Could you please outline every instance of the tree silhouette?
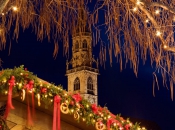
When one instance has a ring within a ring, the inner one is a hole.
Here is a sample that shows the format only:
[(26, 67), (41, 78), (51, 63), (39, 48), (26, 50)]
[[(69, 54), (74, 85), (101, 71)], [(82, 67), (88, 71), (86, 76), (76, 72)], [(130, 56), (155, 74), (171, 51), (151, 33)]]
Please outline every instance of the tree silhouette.
[[(0, 48), (1, 50), (5, 48), (7, 36), (13, 39), (18, 39), (19, 33), (19, 28), (25, 29), (32, 27), (33, 31), (37, 36), (38, 40), (42, 41), (45, 36), (49, 41), (52, 39), (55, 45), (54, 56), (56, 56), (58, 51), (59, 42), (61, 39), (64, 46), (64, 53), (68, 55), (69, 41), (69, 36), (76, 33), (77, 27), (81, 22), (81, 32), (86, 30), (86, 28), (92, 32), (93, 40), (93, 45), (100, 44), (100, 50), (99, 55), (100, 59), (99, 63), (102, 64), (106, 61), (106, 53), (108, 52), (110, 56), (110, 63), (112, 63), (114, 56), (120, 63), (121, 71), (124, 64), (129, 63), (133, 69), (135, 74), (137, 75), (140, 58), (143, 60), (143, 64), (148, 59), (150, 59), (152, 65), (155, 67), (155, 73), (153, 73), (154, 81), (158, 84), (158, 80), (156, 74), (157, 71), (161, 72), (163, 85), (165, 86), (170, 85), (171, 97), (173, 100), (173, 85), (175, 81), (175, 73), (174, 54), (175, 50), (174, 43), (175, 9), (175, 0), (97, 0), (95, 4), (93, 0), (0, 0), (0, 11), (1, 15), (0, 34)], [(101, 35), (104, 32), (103, 27), (109, 43), (107, 43), (102, 40)]]

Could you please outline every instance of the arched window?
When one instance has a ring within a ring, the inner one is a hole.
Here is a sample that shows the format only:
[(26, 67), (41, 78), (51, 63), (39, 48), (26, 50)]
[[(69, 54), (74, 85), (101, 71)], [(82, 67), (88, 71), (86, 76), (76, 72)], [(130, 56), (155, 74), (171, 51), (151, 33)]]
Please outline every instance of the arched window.
[(74, 80), (74, 91), (79, 90), (80, 90), (80, 81), (78, 77)]
[(79, 48), (79, 44), (78, 41), (76, 41), (75, 45), (75, 49), (77, 52)]
[(90, 94), (94, 94), (93, 81), (91, 77), (89, 77), (87, 81), (87, 93)]
[(82, 46), (84, 49), (87, 49), (87, 42), (84, 38)]

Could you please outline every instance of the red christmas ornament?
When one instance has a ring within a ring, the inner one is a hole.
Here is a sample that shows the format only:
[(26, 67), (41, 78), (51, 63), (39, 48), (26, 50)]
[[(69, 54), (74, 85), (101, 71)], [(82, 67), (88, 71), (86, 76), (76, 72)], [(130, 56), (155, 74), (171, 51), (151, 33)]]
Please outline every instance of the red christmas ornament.
[(98, 108), (96, 104), (92, 104), (91, 107), (94, 114), (97, 114), (98, 112)]
[(71, 97), (77, 102), (78, 102), (82, 100), (82, 98), (80, 94), (78, 93), (76, 94), (75, 94)]
[(74, 105), (74, 101), (70, 101), (70, 105), (74, 106), (72, 105)]
[(103, 111), (103, 108), (102, 107), (98, 107), (98, 111), (101, 112)]
[(128, 123), (126, 126), (125, 124), (125, 129), (128, 130), (129, 130), (130, 126)]
[(43, 87), (41, 89), (41, 93), (46, 93), (47, 92), (47, 88)]

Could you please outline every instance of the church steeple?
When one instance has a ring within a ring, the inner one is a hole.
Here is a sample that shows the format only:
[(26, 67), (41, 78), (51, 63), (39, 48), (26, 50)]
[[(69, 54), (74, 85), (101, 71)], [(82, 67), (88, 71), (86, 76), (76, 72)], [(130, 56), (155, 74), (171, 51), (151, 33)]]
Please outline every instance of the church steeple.
[[(95, 103), (97, 104), (98, 95), (97, 90), (97, 76), (99, 71), (98, 70), (98, 60), (95, 60), (93, 56), (92, 55), (92, 38), (91, 34), (89, 30), (85, 29), (86, 28), (85, 21), (84, 23), (82, 18), (82, 21), (77, 24), (78, 25), (76, 31), (72, 36), (72, 56), (71, 60), (66, 62), (67, 67), (66, 74), (68, 78), (68, 91), (71, 92), (78, 92), (87, 99), (93, 103)], [(95, 66), (95, 68), (93, 67), (91, 66)]]
[(73, 43), (72, 50), (72, 58), (71, 60), (72, 64), (72, 68), (74, 68), (82, 66), (86, 66), (90, 67), (92, 66), (92, 62), (95, 61), (92, 56), (92, 48), (91, 43), (92, 41), (91, 34), (87, 32), (82, 32), (84, 33), (74, 35), (72, 39)]

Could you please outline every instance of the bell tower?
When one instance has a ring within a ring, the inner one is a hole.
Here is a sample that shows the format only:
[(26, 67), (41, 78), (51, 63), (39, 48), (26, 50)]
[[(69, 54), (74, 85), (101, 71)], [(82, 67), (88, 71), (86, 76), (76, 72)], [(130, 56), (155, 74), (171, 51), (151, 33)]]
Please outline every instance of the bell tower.
[(98, 58), (96, 61), (92, 55), (92, 37), (90, 31), (87, 30), (89, 29), (82, 29), (80, 25), (79, 24), (78, 28), (72, 37), (72, 57), (70, 61), (67, 60), (66, 65), (67, 65), (66, 70), (66, 75), (68, 79), (68, 92), (79, 92), (84, 98), (89, 100), (92, 103), (98, 104), (97, 82), (97, 76), (99, 72), (98, 67)]

